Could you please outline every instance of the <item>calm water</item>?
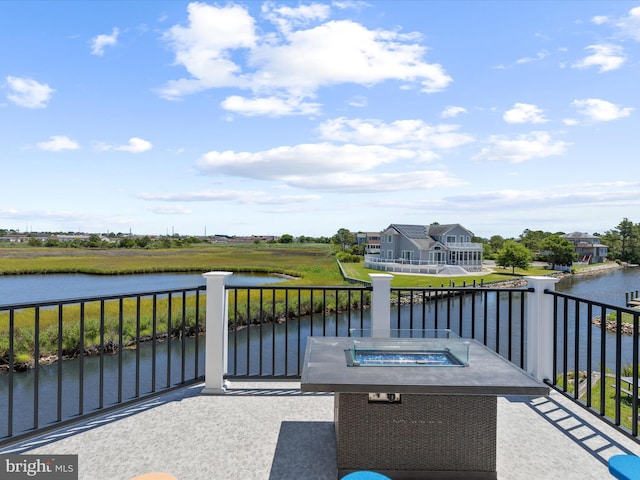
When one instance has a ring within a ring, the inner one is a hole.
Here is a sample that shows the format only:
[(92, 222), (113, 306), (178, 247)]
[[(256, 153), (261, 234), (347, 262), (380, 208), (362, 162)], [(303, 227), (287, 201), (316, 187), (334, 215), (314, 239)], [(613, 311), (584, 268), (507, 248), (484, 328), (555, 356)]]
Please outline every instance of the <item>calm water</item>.
[[(110, 275), (61, 274), (45, 275), (18, 275), (0, 276), (0, 305), (98, 296), (196, 287), (205, 284), (205, 280), (201, 274), (185, 273), (173, 273), (171, 274)], [(234, 274), (227, 279), (227, 285), (238, 286), (252, 286), (275, 283), (283, 281), (282, 277), (266, 275)]]
[(615, 270), (594, 276), (579, 276), (561, 280), (556, 286), (556, 291), (562, 292), (583, 298), (608, 304), (615, 306), (626, 306), (625, 293), (630, 292), (640, 291), (640, 267)]

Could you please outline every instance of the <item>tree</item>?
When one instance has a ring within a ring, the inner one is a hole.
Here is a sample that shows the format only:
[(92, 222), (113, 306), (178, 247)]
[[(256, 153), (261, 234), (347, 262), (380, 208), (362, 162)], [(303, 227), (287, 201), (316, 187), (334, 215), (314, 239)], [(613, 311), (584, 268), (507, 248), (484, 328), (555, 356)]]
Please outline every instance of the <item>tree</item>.
[(573, 243), (557, 234), (546, 237), (542, 244), (543, 251), (541, 256), (547, 261), (552, 264), (552, 269), (555, 269), (555, 265), (571, 265), (576, 256)]
[(118, 247), (121, 248), (132, 248), (136, 245), (134, 239), (130, 237), (123, 237), (125, 238), (121, 238), (118, 242)]
[(634, 232), (633, 223), (626, 218), (617, 226), (621, 239), (621, 253), (620, 258), (624, 261), (629, 261), (630, 255), (628, 251)]
[(101, 238), (96, 234), (91, 234), (88, 239), (86, 243), (86, 246), (90, 248), (97, 248), (101, 246), (102, 242)]
[(345, 228), (341, 228), (332, 238), (333, 243), (341, 246), (341, 250), (344, 251), (348, 247), (355, 243), (355, 236), (352, 232)]
[(43, 246), (43, 242), (42, 240), (35, 237), (30, 237), (28, 243), (29, 246), (34, 247), (39, 247)]
[(520, 236), (519, 242), (527, 248), (532, 251), (541, 251), (542, 243), (546, 237), (552, 234), (550, 233), (539, 230), (535, 231), (527, 229), (526, 228)]
[(294, 239), (292, 235), (288, 234), (284, 234), (279, 238), (278, 243), (288, 244), (294, 242)]
[(516, 273), (514, 268), (518, 268), (526, 270), (529, 266), (531, 258), (531, 251), (523, 245), (509, 239), (498, 252), (496, 263), (499, 266), (512, 268), (512, 274)]
[(151, 238), (146, 235), (142, 237), (137, 237), (135, 240), (135, 245), (140, 248), (147, 248), (152, 242)]
[(502, 249), (505, 243), (505, 239), (502, 236), (498, 235), (493, 235), (489, 240), (489, 244), (494, 252), (498, 252), (501, 248)]

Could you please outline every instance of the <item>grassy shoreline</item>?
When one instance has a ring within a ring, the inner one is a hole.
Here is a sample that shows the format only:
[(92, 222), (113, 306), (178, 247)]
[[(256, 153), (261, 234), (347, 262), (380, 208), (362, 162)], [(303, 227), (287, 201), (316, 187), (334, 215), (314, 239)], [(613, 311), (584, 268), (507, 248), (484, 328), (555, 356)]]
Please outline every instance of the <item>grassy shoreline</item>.
[[(238, 272), (255, 272), (286, 275), (285, 286), (336, 286), (346, 284), (329, 244), (307, 244), (299, 245), (244, 244), (240, 245), (205, 245), (179, 249), (154, 250), (38, 248), (0, 247), (0, 275), (79, 273), (102, 275), (117, 275), (137, 273), (203, 272), (215, 270)], [(39, 320), (39, 351), (40, 359), (56, 355), (58, 351), (58, 338), (63, 337), (63, 356), (72, 357), (82, 354), (99, 353), (101, 341), (111, 345), (118, 339), (122, 329), (124, 344), (135, 342), (138, 338), (150, 335), (152, 331), (165, 336), (179, 335), (183, 328), (194, 336), (204, 327), (204, 302), (199, 305), (196, 319), (194, 300), (187, 298), (184, 319), (180, 302), (173, 302), (171, 314), (161, 316), (153, 330), (150, 300), (145, 299), (138, 306), (133, 299), (125, 299), (122, 324), (118, 305), (106, 303), (101, 314), (99, 303), (85, 305), (84, 337), (80, 334), (78, 306), (65, 307), (64, 322), (60, 332), (56, 310), (42, 309)], [(550, 275), (550, 270), (537, 269), (489, 272), (461, 277), (394, 275), (392, 287), (458, 286), (520, 280), (526, 275)], [(238, 304), (239, 328), (256, 322), (275, 321), (288, 313), (283, 310), (284, 300), (278, 292), (264, 311), (273, 313), (273, 318), (264, 318), (255, 292), (241, 292)], [(31, 311), (16, 312), (14, 350), (18, 362), (25, 364), (33, 363), (36, 350), (34, 343), (36, 326)], [(338, 310), (349, 308), (348, 300), (339, 295), (327, 300), (327, 305), (318, 305), (304, 292), (293, 311), (300, 311), (302, 315), (327, 309)], [(0, 366), (8, 364), (8, 312), (0, 312)], [(343, 264), (348, 276), (368, 281), (370, 274), (380, 271), (365, 269), (362, 263), (352, 264)], [(140, 325), (136, 324), (136, 308), (142, 310)], [(101, 340), (100, 328), (106, 329)], [(252, 305), (251, 311), (245, 307), (248, 303)], [(253, 296), (247, 303), (247, 295)], [(99, 319), (104, 318), (102, 328)]]

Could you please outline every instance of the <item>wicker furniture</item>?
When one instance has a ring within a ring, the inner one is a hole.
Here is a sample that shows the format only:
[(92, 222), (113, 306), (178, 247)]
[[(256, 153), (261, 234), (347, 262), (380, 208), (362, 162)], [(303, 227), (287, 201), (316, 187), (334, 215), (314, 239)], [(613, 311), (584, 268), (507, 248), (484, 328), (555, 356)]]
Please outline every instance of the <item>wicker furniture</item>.
[(303, 391), (335, 391), (335, 420), (338, 472), (340, 477), (357, 470), (375, 470), (395, 480), (432, 479), (457, 479), (496, 480), (496, 427), (498, 395), (547, 395), (549, 388), (475, 341), (471, 341), (468, 367), (456, 368), (406, 367), (347, 367), (345, 352), (349, 347), (349, 338), (309, 337), (304, 361), (301, 385)]

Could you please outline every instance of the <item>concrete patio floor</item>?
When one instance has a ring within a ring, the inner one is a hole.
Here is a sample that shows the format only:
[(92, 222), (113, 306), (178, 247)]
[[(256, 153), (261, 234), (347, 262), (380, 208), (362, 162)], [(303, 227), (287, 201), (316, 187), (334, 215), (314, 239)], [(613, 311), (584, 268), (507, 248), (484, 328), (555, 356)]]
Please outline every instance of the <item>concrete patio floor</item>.
[[(0, 453), (46, 454), (53, 455), (78, 454), (80, 480), (128, 480), (137, 475), (154, 471), (169, 472), (180, 480), (335, 480), (337, 475), (333, 423), (333, 394), (300, 393), (298, 382), (231, 382), (225, 395), (217, 396), (201, 395), (202, 385), (179, 390), (143, 403), (1, 449)], [(499, 480), (533, 480), (558, 479), (567, 480), (608, 479), (607, 459), (618, 452), (640, 455), (640, 444), (617, 432), (606, 424), (556, 393), (546, 397), (532, 398), (498, 398), (497, 470)]]

